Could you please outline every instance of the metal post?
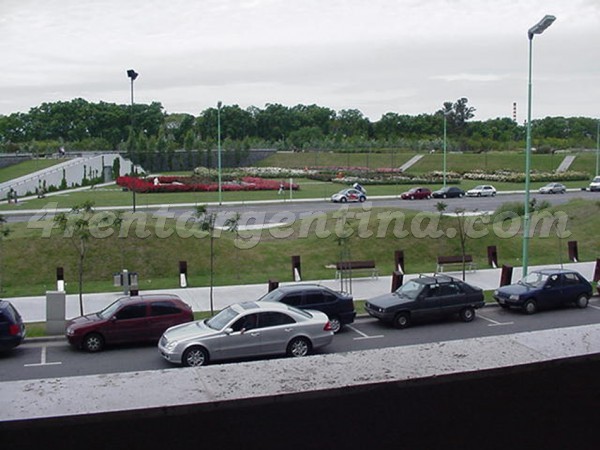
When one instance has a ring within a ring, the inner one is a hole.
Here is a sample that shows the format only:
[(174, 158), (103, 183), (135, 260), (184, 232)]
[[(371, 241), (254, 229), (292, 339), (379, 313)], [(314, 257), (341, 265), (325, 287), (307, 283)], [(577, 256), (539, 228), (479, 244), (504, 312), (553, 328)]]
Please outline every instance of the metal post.
[(218, 145), (218, 197), (219, 205), (223, 204), (222, 203), (222, 180), (221, 145), (221, 126), (220, 113), (222, 104), (220, 100), (217, 105), (217, 111)]
[(443, 133), (443, 185), (444, 189), (446, 186), (447, 180), (446, 182), (447, 161), (446, 157), (447, 153), (447, 117), (446, 112), (444, 112)]
[(596, 175), (597, 177), (600, 173), (600, 118), (598, 121), (598, 130), (596, 133)]
[(535, 34), (540, 34), (554, 22), (555, 16), (546, 15), (543, 19), (534, 26), (528, 30), (529, 48), (528, 81), (528, 99), (527, 122), (526, 147), (525, 176), (525, 194), (523, 239), (522, 258), (523, 267), (521, 276), (526, 277), (528, 273), (528, 253), (530, 226), (530, 183), (531, 137), (531, 115), (532, 93), (532, 62), (533, 38)]
[(527, 117), (526, 140), (525, 180), (525, 194), (524, 217), (523, 243), (522, 254), (522, 274), (523, 278), (527, 276), (528, 270), (528, 252), (530, 225), (529, 208), (530, 198), (530, 194), (529, 190), (530, 186), (530, 169), (531, 147), (531, 111), (532, 89), (532, 48), (533, 36), (530, 34), (529, 43), (528, 85), (528, 104)]

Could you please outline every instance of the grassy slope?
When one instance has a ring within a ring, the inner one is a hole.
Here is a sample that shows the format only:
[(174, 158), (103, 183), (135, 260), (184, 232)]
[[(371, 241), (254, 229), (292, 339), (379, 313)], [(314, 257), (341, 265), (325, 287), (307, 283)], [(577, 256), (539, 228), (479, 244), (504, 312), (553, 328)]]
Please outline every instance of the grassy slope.
[[(86, 260), (85, 290), (89, 292), (115, 289), (111, 286), (112, 274), (124, 267), (139, 273), (142, 289), (176, 287), (178, 279), (178, 261), (187, 260), (191, 286), (204, 286), (209, 284), (209, 239), (196, 237), (182, 238), (175, 233), (167, 238), (158, 238), (152, 227), (147, 227), (151, 232), (149, 237), (143, 239), (131, 236), (126, 239), (107, 238), (93, 240)], [(325, 238), (316, 237), (314, 223), (307, 237), (298, 237), (300, 222), (296, 222), (292, 238), (277, 239), (268, 231), (262, 231), (260, 243), (251, 249), (238, 249), (233, 244), (233, 234), (224, 232), (215, 242), (215, 281), (216, 285), (247, 283), (265, 283), (271, 277), (285, 282), (291, 280), (290, 256), (301, 255), (303, 278), (316, 280), (333, 278), (335, 272), (325, 266), (338, 260), (340, 249), (333, 235)], [(64, 266), (68, 292), (76, 292), (76, 253), (70, 241), (55, 232), (52, 238), (39, 238), (39, 230), (26, 229), (26, 224), (11, 224), (13, 232), (2, 244), (2, 284), (4, 296), (41, 295), (48, 289), (54, 289), (56, 266)], [(439, 239), (407, 237), (400, 239), (393, 235), (391, 226), (384, 237), (364, 239), (351, 238), (351, 259), (375, 259), (383, 275), (393, 271), (393, 251), (402, 248), (405, 253), (407, 271), (413, 273), (434, 271), (436, 255), (459, 254), (459, 239)], [(581, 260), (594, 260), (600, 253), (600, 244), (596, 231), (600, 226), (600, 203), (576, 200), (560, 208), (570, 216), (569, 228), (573, 234), (566, 239), (534, 237), (531, 241), (530, 264), (559, 263), (561, 257), (566, 260), (568, 240), (578, 240)], [(485, 238), (467, 241), (468, 252), (473, 255), (479, 267), (487, 267), (486, 251), (487, 245), (497, 245), (501, 264), (520, 265), (521, 241), (520, 236), (510, 239), (500, 239), (491, 234)], [(380, 222), (375, 220), (376, 214), (383, 210), (374, 210), (368, 229), (376, 234)], [(456, 226), (456, 218), (443, 218), (442, 229)], [(414, 211), (403, 211), (406, 215), (405, 229), (409, 230)], [(329, 216), (326, 222), (326, 230), (332, 231), (337, 221)]]
[(0, 169), (0, 183), (8, 181), (52, 166), (63, 162), (63, 160), (55, 159), (33, 159), (9, 166)]

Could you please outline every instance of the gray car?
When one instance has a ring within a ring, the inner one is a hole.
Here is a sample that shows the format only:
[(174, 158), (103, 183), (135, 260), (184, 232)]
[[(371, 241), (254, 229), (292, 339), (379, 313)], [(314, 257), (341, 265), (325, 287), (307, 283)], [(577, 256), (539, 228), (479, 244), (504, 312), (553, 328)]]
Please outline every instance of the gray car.
[(246, 302), (232, 305), (211, 318), (169, 328), (160, 339), (158, 347), (161, 355), (170, 362), (187, 366), (202, 366), (212, 361), (260, 356), (285, 354), (295, 357), (305, 356), (312, 350), (329, 344), (334, 337), (328, 318), (324, 313), (313, 310), (301, 310), (281, 303), (265, 302)]

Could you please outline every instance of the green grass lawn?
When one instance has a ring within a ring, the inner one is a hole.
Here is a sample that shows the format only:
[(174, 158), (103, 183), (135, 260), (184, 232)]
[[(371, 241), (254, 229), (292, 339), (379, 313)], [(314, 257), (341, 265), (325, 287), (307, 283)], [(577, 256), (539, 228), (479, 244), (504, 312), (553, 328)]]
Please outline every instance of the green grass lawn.
[[(91, 240), (85, 261), (84, 291), (89, 292), (118, 291), (112, 284), (112, 274), (126, 268), (139, 273), (140, 289), (165, 289), (178, 287), (178, 261), (188, 261), (189, 286), (208, 286), (210, 282), (210, 242), (206, 235), (186, 236), (184, 232), (188, 224), (167, 220), (166, 229), (174, 231), (169, 236), (156, 232), (156, 219), (149, 215), (145, 227), (140, 219), (132, 222), (126, 237), (113, 236)], [(263, 283), (272, 278), (282, 282), (291, 281), (290, 256), (301, 255), (303, 278), (307, 280), (332, 279), (335, 275), (330, 266), (340, 259), (341, 248), (335, 235), (341, 221), (330, 214), (312, 217), (312, 222), (297, 220), (293, 226), (285, 229), (258, 230), (245, 235), (251, 245), (241, 248), (236, 243), (234, 233), (224, 232), (215, 239), (214, 278), (215, 285)], [(56, 267), (64, 267), (68, 293), (77, 293), (77, 253), (71, 241), (55, 230), (50, 238), (42, 238), (39, 229), (33, 229), (25, 223), (9, 224), (13, 232), (2, 241), (1, 287), (3, 296), (41, 295), (55, 288)], [(369, 219), (360, 223), (358, 218), (353, 224), (363, 237), (355, 233), (349, 244), (352, 260), (375, 259), (382, 275), (390, 275), (394, 269), (393, 254), (396, 249), (404, 250), (407, 273), (433, 272), (437, 255), (460, 254), (459, 238), (418, 237), (413, 231), (413, 219), (418, 213), (410, 210), (373, 208)], [(600, 242), (597, 237), (597, 230), (600, 225), (600, 202), (575, 200), (559, 207), (569, 218), (568, 229), (571, 235), (561, 239), (552, 235), (546, 238), (535, 236), (530, 240), (530, 265), (566, 262), (568, 240), (578, 240), (580, 260), (594, 260), (600, 253)], [(509, 239), (497, 237), (492, 231), (492, 225), (477, 225), (489, 230), (485, 237), (467, 240), (467, 253), (472, 254), (478, 267), (487, 267), (487, 245), (497, 245), (500, 263), (520, 266), (522, 240), (518, 234)], [(395, 220), (390, 226), (380, 228), (383, 220), (378, 220), (378, 214), (388, 214), (392, 212), (404, 213), (404, 229), (410, 232), (400, 238), (394, 227), (403, 223)], [(443, 231), (457, 226), (456, 218), (443, 217), (439, 229)]]
[(0, 169), (0, 183), (1, 183), (26, 175), (52, 166), (64, 162), (64, 160), (58, 159), (31, 159), (33, 160), (23, 161), (23, 162), (6, 167)]

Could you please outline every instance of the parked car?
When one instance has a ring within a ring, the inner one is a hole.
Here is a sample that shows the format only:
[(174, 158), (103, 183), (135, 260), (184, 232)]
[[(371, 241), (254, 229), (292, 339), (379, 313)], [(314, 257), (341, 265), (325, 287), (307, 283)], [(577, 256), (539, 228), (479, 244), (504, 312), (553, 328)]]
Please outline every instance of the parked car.
[(331, 329), (335, 333), (341, 330), (344, 325), (352, 323), (354, 321), (356, 314), (354, 306), (353, 297), (335, 291), (325, 286), (314, 284), (293, 284), (279, 287), (261, 297), (258, 301), (270, 301), (279, 302), (302, 309), (311, 309), (320, 311), (326, 314), (329, 318)]
[(348, 188), (341, 191), (331, 196), (331, 201), (337, 203), (337, 202), (341, 203), (352, 202), (364, 202), (367, 198), (364, 192), (360, 190), (353, 188)]
[(22, 343), (26, 334), (25, 326), (19, 313), (15, 307), (9, 302), (4, 300), (0, 300), (0, 351), (5, 351), (13, 349)]
[(495, 196), (497, 192), (495, 188), (493, 186), (489, 185), (480, 185), (471, 189), (466, 192), (466, 195), (472, 197), (476, 197), (489, 196), (493, 197)]
[(436, 318), (456, 314), (465, 322), (470, 322), (475, 318), (475, 310), (484, 306), (484, 297), (483, 292), (480, 288), (472, 286), (462, 281), (446, 275), (436, 275), (432, 276), (424, 276), (410, 280), (392, 293), (379, 296), (368, 300), (364, 306), (368, 314), (379, 319), (384, 322), (390, 323), (397, 328), (406, 328), (414, 321), (425, 319)]
[(539, 193), (542, 194), (561, 194), (566, 192), (566, 186), (560, 183), (549, 183), (539, 189)]
[(415, 187), (406, 192), (402, 193), (401, 196), (402, 199), (407, 199), (411, 200), (418, 199), (427, 199), (431, 198), (431, 193), (430, 189), (421, 187)]
[(541, 309), (556, 307), (573, 302), (578, 308), (586, 308), (592, 293), (592, 286), (582, 275), (575, 271), (563, 269), (545, 269), (531, 272), (517, 283), (501, 287), (494, 291), (493, 297), (503, 309), (513, 307), (522, 309), (526, 314), (532, 314)]
[(150, 341), (158, 341), (164, 331), (173, 326), (194, 320), (192, 309), (176, 295), (163, 294), (121, 297), (100, 312), (95, 313), (75, 318), (69, 321), (66, 328), (66, 336), (70, 344), (90, 352), (97, 352), (103, 349), (106, 344), (117, 344)]
[(460, 198), (464, 197), (465, 193), (463, 190), (455, 186), (448, 186), (432, 192), (432, 198)]
[(301, 310), (281, 303), (264, 301), (233, 304), (211, 318), (173, 327), (165, 331), (159, 342), (159, 352), (169, 362), (186, 366), (202, 366), (211, 361), (260, 356), (284, 354), (294, 357), (303, 357), (313, 350), (329, 344), (334, 337), (328, 318), (324, 313), (314, 310)]
[(596, 176), (589, 185), (588, 189), (593, 192), (594, 191), (600, 191), (600, 176)]

